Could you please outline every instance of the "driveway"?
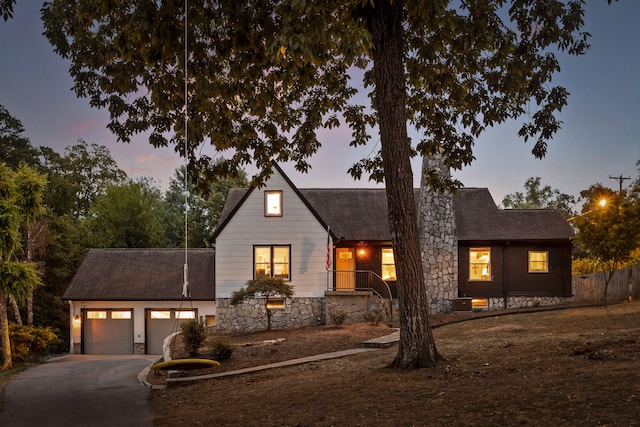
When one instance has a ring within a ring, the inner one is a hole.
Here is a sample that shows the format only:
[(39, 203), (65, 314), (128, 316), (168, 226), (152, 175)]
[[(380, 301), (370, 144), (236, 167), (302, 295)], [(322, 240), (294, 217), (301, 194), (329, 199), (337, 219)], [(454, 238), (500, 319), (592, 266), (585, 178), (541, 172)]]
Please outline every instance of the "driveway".
[(137, 378), (138, 373), (160, 357), (152, 355), (126, 356), (105, 356), (72, 355), (54, 359), (23, 372), (12, 379), (5, 389), (0, 415), (0, 426), (66, 426), (134, 426), (138, 427), (153, 426), (147, 399), (150, 390), (140, 384)]

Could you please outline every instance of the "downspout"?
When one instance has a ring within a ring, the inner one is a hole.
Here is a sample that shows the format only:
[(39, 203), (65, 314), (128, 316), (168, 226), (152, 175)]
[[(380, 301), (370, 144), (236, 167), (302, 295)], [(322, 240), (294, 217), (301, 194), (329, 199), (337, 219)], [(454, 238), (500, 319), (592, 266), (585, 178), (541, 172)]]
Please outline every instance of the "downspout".
[(508, 273), (508, 264), (507, 260), (509, 241), (507, 241), (503, 247), (503, 263), (502, 261), (503, 267), (503, 308), (506, 309), (508, 308), (508, 287), (507, 283)]

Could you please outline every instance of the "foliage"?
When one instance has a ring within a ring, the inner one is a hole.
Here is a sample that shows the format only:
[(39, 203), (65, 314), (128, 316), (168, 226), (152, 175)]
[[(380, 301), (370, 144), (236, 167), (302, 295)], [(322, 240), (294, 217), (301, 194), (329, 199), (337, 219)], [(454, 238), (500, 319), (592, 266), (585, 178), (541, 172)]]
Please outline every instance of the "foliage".
[(574, 215), (573, 207), (576, 201), (574, 196), (562, 193), (557, 189), (553, 189), (547, 185), (541, 188), (541, 177), (532, 177), (527, 179), (524, 185), (525, 189), (525, 193), (519, 192), (508, 194), (503, 199), (502, 204), (505, 208), (522, 209), (557, 209), (561, 211), (566, 219)]
[(59, 344), (60, 340), (50, 327), (43, 327), (25, 326), (12, 323), (9, 328), (12, 356), (13, 360), (20, 362), (34, 362), (40, 360), (49, 353), (52, 348), (56, 348)]
[(16, 172), (7, 167), (4, 163), (0, 163), (0, 341), (2, 348), (2, 370), (10, 369), (12, 362), (11, 349), (7, 311), (7, 298), (12, 297), (19, 301), (26, 298), (30, 291), (41, 283), (39, 274), (36, 264), (32, 262), (23, 262), (19, 258), (22, 249), (21, 236), (18, 231), (21, 225), (32, 220), (41, 212), (41, 203), (42, 193), (46, 185), (46, 178), (27, 166), (21, 165)]
[(379, 307), (378, 308), (371, 310), (367, 311), (364, 316), (365, 320), (370, 323), (372, 324), (370, 325), (376, 326), (381, 322), (383, 321), (385, 317), (385, 313), (383, 309)]
[(0, 162), (4, 162), (10, 167), (15, 169), (22, 163), (32, 166), (37, 165), (37, 151), (31, 144), (28, 138), (22, 135), (25, 130), (20, 120), (12, 116), (4, 106), (0, 105)]
[(241, 304), (244, 300), (249, 298), (260, 297), (264, 298), (264, 305), (267, 316), (267, 330), (271, 330), (271, 323), (272, 313), (269, 307), (269, 302), (270, 298), (280, 296), (286, 298), (291, 298), (294, 293), (293, 287), (280, 278), (267, 277), (257, 279), (253, 279), (246, 282), (246, 287), (243, 287), (239, 290), (232, 293), (230, 301), (231, 306)]
[(223, 337), (211, 337), (207, 340), (207, 344), (209, 349), (209, 357), (214, 360), (218, 361), (230, 359), (234, 350), (234, 346), (229, 342), (229, 340)]
[[(206, 184), (205, 190), (189, 182), (188, 247), (209, 247), (211, 237), (218, 224), (226, 198), (230, 188), (245, 188), (249, 185), (245, 171), (238, 171), (237, 178), (221, 178)], [(170, 181), (169, 188), (165, 193), (164, 197), (166, 205), (166, 216), (165, 220), (166, 234), (169, 246), (179, 247), (184, 245), (184, 235), (185, 231), (184, 222), (185, 217), (184, 210), (185, 203), (184, 186), (184, 166), (175, 171), (174, 177)], [(201, 180), (199, 185), (204, 185)]]
[(207, 337), (206, 329), (203, 323), (195, 319), (188, 319), (180, 325), (182, 333), (182, 338), (185, 350), (187, 351), (190, 356), (197, 356), (199, 353), (199, 349), (205, 341)]
[[(261, 182), (272, 173), (272, 162), (292, 161), (299, 172), (309, 169), (308, 159), (320, 146), (316, 131), (343, 125), (351, 130), (351, 145), (367, 144), (371, 127), (378, 125), (381, 152), (353, 166), (350, 174), (360, 178), (364, 171), (386, 184), (393, 247), (397, 254), (401, 326), (412, 329), (402, 336), (395, 366), (407, 368), (432, 366), (437, 359), (430, 329), (413, 194), (410, 158), (417, 154), (428, 156), (443, 154), (446, 167), (460, 168), (472, 161), (474, 140), (484, 129), (510, 119), (526, 117), (518, 135), (535, 141), (532, 151), (537, 158), (546, 155), (548, 140), (558, 131), (561, 122), (554, 116), (567, 104), (567, 90), (550, 84), (553, 75), (560, 69), (557, 53), (583, 54), (588, 34), (579, 32), (584, 23), (582, 1), (485, 1), (479, 2), (358, 0), (315, 2), (293, 0), (190, 2), (186, 29), (179, 3), (94, 0), (54, 0), (43, 5), (44, 33), (58, 55), (70, 61), (77, 96), (90, 98), (91, 106), (110, 109), (110, 128), (120, 140), (129, 141), (135, 133), (149, 132), (149, 142), (157, 147), (171, 144), (189, 157), (189, 172), (203, 179), (222, 176), (251, 163), (259, 170), (254, 180)], [(199, 149), (206, 140), (229, 159), (215, 163)], [(436, 189), (456, 184), (427, 170), (427, 184)], [(410, 123), (423, 138), (412, 143), (406, 131)], [(183, 138), (186, 125), (182, 107), (188, 103), (189, 138)], [(183, 66), (185, 28), (189, 52), (187, 67)], [(370, 106), (364, 105), (355, 95), (368, 91)], [(363, 74), (363, 81), (352, 83), (352, 76)], [(188, 81), (187, 101), (183, 82)], [(198, 79), (186, 79), (186, 71)]]
[(329, 316), (332, 321), (338, 328), (342, 327), (344, 323), (349, 316), (348, 312), (342, 309), (334, 309), (329, 311)]
[(120, 185), (112, 185), (107, 187), (104, 194), (97, 198), (91, 209), (88, 223), (92, 238), (90, 243), (92, 247), (150, 248), (165, 246), (163, 219), (164, 209), (161, 193), (149, 180), (141, 179), (137, 181), (128, 181)]
[[(587, 200), (583, 207), (583, 213), (575, 217), (572, 221), (578, 230), (576, 240), (586, 257), (596, 261), (600, 271), (605, 272), (605, 282), (604, 297), (605, 301), (609, 283), (614, 272), (625, 264), (630, 258), (634, 250), (640, 247), (640, 200), (631, 196), (624, 190), (617, 192), (598, 184), (581, 192), (581, 196)], [(607, 204), (601, 208), (597, 203), (603, 198), (607, 199)]]

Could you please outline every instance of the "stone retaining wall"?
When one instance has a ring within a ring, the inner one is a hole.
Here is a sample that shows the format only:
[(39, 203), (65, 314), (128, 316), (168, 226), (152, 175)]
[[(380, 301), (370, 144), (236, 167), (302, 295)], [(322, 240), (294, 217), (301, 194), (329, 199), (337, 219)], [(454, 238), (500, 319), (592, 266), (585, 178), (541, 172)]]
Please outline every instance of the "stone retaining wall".
[(487, 310), (497, 310), (519, 308), (549, 306), (565, 304), (571, 303), (573, 301), (572, 297), (532, 296), (522, 296), (518, 297), (507, 297), (507, 307), (504, 306), (505, 302), (504, 298), (491, 298), (487, 299)]
[[(265, 330), (267, 326), (267, 316), (264, 306), (264, 298), (251, 298), (236, 306), (232, 306), (229, 299), (217, 299), (216, 304), (216, 329), (224, 331), (246, 331)], [(271, 309), (272, 315), (271, 321), (273, 329), (278, 329), (314, 326), (326, 323), (324, 298), (319, 297), (315, 298), (296, 298), (286, 299), (284, 309)]]
[(385, 301), (378, 297), (374, 296), (373, 292), (369, 291), (325, 291), (326, 305), (326, 318), (327, 324), (331, 323), (330, 312), (340, 310), (347, 312), (348, 316), (344, 324), (365, 322), (369, 321), (367, 313), (376, 311), (384, 314), (382, 321), (389, 322), (389, 310)]

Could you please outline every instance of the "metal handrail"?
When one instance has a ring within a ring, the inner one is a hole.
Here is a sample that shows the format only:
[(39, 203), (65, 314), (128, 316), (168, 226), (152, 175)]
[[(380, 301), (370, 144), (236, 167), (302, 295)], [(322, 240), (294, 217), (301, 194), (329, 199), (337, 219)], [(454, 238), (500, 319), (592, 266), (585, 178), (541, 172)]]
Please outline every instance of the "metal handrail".
[[(379, 281), (383, 283), (387, 290), (389, 302), (388, 304), (389, 308), (389, 317), (390, 315), (389, 323), (393, 324), (393, 299), (389, 284), (379, 275), (375, 272), (370, 270), (327, 270), (326, 289), (329, 291), (337, 291), (336, 285), (335, 283), (331, 284), (330, 277), (334, 277), (335, 273), (353, 273), (356, 278), (358, 273), (364, 273), (371, 277), (371, 276), (376, 277)], [(371, 286), (365, 287), (359, 287), (356, 285), (357, 281), (356, 279), (352, 290), (356, 291), (361, 290), (371, 291), (373, 292), (386, 303), (386, 298), (379, 293), (376, 289)], [(370, 277), (367, 281), (370, 286), (372, 281)]]

